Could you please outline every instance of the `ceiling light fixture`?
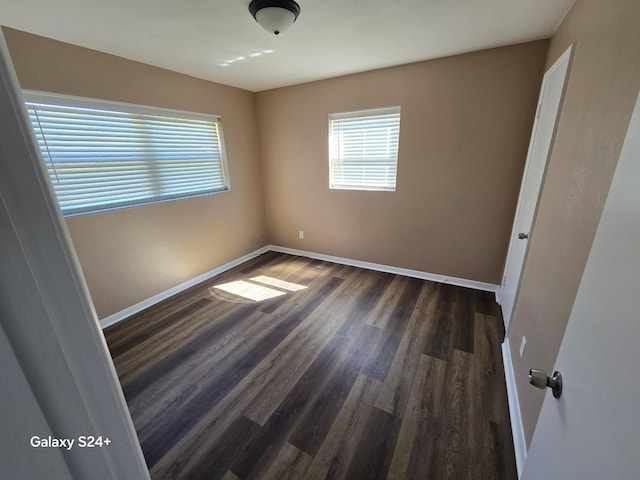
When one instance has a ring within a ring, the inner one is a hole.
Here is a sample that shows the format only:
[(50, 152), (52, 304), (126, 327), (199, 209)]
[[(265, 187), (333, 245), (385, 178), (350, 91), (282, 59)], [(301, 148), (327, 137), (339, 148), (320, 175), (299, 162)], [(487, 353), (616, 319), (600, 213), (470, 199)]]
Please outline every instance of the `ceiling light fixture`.
[(249, 6), (249, 11), (256, 21), (266, 30), (277, 35), (291, 27), (296, 20), (300, 13), (300, 6), (293, 0), (252, 0)]

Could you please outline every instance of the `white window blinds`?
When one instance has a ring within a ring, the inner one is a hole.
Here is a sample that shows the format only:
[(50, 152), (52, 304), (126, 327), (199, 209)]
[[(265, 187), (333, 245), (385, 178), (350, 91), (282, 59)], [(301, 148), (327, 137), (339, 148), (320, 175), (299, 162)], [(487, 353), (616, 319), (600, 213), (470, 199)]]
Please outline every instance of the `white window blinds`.
[(62, 211), (66, 215), (80, 214), (218, 192), (229, 188), (221, 125), (218, 117), (207, 115), (98, 101), (71, 97), (25, 92), (27, 109)]
[(400, 106), (371, 110), (330, 114), (329, 121), (330, 145), (329, 149), (330, 189), (374, 190), (395, 191), (396, 181), (400, 120)]

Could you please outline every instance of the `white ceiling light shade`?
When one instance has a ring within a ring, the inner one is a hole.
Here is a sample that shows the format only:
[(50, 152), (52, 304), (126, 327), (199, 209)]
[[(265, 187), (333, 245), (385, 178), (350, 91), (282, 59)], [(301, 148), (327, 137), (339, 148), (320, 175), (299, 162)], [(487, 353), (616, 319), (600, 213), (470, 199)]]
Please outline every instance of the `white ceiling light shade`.
[(276, 35), (278, 35), (291, 27), (296, 20), (300, 12), (300, 7), (294, 0), (252, 0), (248, 7), (251, 14), (260, 25), (266, 30)]

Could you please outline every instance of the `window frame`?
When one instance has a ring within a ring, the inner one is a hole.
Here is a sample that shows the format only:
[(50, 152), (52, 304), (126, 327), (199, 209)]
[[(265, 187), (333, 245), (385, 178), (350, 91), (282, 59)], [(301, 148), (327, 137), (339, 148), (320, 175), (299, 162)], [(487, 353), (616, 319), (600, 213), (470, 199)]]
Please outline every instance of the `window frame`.
[[(160, 195), (142, 199), (131, 199), (100, 205), (61, 208), (64, 217), (70, 217), (84, 215), (148, 205), (229, 192), (231, 188), (225, 142), (221, 117), (217, 115), (121, 102), (69, 95), (38, 91), (25, 89), (21, 92), (25, 103), (25, 109), (29, 110), (26, 102), (70, 107), (91, 109), (151, 116), (209, 122), (216, 123), (219, 140), (219, 150), (221, 158), (221, 174), (223, 187), (197, 192), (184, 192), (161, 196)], [(49, 161), (45, 159), (40, 148), (38, 150), (45, 170), (49, 169)], [(30, 125), (34, 133), (34, 138), (37, 138), (36, 128), (31, 121)], [(52, 181), (51, 176), (47, 170), (47, 175)]]
[[(336, 190), (368, 191), (387, 192), (395, 192), (397, 188), (397, 174), (400, 146), (401, 105), (394, 105), (394, 106), (382, 107), (343, 112), (330, 113), (328, 125), (328, 142), (329, 190)], [(333, 135), (334, 129), (333, 124), (335, 121), (364, 119), (368, 117), (385, 116), (388, 115), (397, 115), (397, 126), (398, 130), (397, 143), (397, 148), (395, 154), (395, 173), (393, 186), (382, 186), (369, 183), (366, 185), (355, 185), (336, 182), (334, 178), (334, 162), (339, 158), (335, 158), (334, 151), (335, 149)]]

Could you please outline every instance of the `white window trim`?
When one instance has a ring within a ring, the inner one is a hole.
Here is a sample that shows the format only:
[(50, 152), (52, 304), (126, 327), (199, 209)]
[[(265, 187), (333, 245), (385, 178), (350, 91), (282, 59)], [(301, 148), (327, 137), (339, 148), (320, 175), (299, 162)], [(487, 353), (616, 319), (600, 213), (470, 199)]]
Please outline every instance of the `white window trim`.
[(201, 121), (217, 122), (220, 139), (219, 147), (222, 158), (222, 172), (224, 188), (202, 192), (179, 194), (158, 198), (120, 202), (116, 204), (85, 208), (71, 209), (62, 212), (65, 217), (69, 217), (102, 212), (171, 201), (192, 198), (229, 192), (231, 188), (223, 130), (220, 116), (216, 115), (175, 109), (149, 106), (69, 95), (29, 90), (24, 89), (22, 94), (25, 101), (30, 102), (102, 110), (122, 111), (135, 114), (170, 117)]
[[(329, 114), (329, 136), (328, 140), (329, 146), (329, 188), (332, 190), (349, 190), (370, 191), (395, 192), (397, 185), (397, 170), (399, 150), (399, 135), (401, 106), (390, 106), (385, 107), (370, 109), (333, 113)], [(383, 116), (386, 115), (398, 115), (398, 144), (395, 159), (395, 172), (394, 185), (390, 186), (374, 185), (373, 182), (363, 185), (343, 183), (338, 182), (334, 177), (334, 161), (339, 160), (336, 158), (335, 147), (333, 140), (333, 122), (336, 121), (352, 119), (362, 119), (368, 117)]]

